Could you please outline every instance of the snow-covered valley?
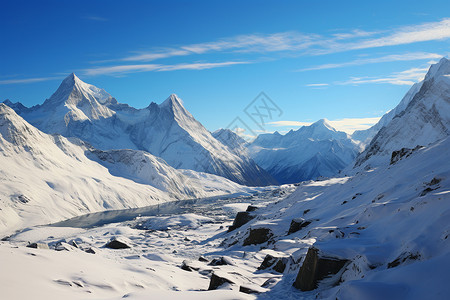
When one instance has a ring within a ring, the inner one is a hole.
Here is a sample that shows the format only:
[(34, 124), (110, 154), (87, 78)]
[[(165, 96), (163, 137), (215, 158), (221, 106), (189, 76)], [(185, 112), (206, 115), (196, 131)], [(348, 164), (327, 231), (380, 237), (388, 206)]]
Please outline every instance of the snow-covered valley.
[[(261, 135), (249, 144), (227, 128), (210, 133), (186, 110), (177, 96), (172, 95), (164, 102), (139, 110), (119, 103), (106, 92), (81, 81), (73, 74), (66, 78), (50, 99), (32, 108), (8, 101), (0, 105), (0, 264), (1, 298), (10, 299), (123, 299), (447, 299), (450, 292), (450, 150), (450, 61), (445, 58), (432, 66), (423, 82), (414, 85), (399, 104), (371, 128), (350, 135), (335, 130), (325, 119), (283, 135), (277, 133)], [(270, 185), (277, 181), (290, 184)]]

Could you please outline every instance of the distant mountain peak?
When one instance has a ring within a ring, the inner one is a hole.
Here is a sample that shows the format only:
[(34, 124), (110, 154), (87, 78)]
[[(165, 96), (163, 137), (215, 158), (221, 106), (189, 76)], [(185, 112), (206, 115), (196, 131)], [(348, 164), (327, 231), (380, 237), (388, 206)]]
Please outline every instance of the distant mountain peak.
[(310, 125), (313, 128), (321, 128), (329, 130), (336, 132), (337, 131), (331, 124), (327, 119), (323, 118)]
[(184, 109), (183, 102), (176, 94), (171, 94), (165, 101), (160, 104), (161, 109), (162, 108), (165, 107), (183, 107)]

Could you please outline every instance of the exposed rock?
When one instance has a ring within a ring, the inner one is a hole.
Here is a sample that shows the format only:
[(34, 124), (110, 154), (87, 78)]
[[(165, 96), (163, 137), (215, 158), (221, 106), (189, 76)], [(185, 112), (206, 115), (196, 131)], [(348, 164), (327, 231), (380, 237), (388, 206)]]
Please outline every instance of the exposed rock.
[(258, 294), (266, 291), (267, 290), (260, 288), (262, 287), (256, 286), (250, 286), (246, 285), (248, 286), (240, 286), (239, 288), (239, 292), (245, 293), (248, 294)]
[(218, 275), (214, 273), (213, 273), (211, 277), (210, 284), (208, 290), (214, 290), (226, 283), (228, 283), (232, 284), (235, 282), (233, 282), (227, 278)]
[(20, 195), (19, 194), (18, 199), (21, 203), (25, 203), (24, 204), (29, 202), (31, 201), (27, 196), (23, 195)]
[(246, 210), (246, 212), (252, 212), (258, 209), (258, 206), (250, 205), (249, 205)]
[(389, 263), (388, 264), (387, 268), (392, 268), (396, 267), (405, 262), (411, 260), (417, 260), (421, 258), (420, 254), (416, 253), (417, 254), (409, 253), (402, 253), (400, 256), (393, 261)]
[(414, 152), (424, 147), (419, 145), (412, 149), (408, 148), (403, 148), (399, 150), (395, 151), (392, 152), (391, 160), (390, 163), (391, 165), (394, 164), (400, 160), (408, 157)]
[(308, 291), (316, 289), (318, 285), (319, 281), (331, 275), (337, 274), (349, 261), (345, 259), (342, 259), (334, 257), (328, 257), (321, 254), (317, 248), (311, 247), (308, 251), (304, 261), (299, 271), (296, 279), (294, 283), (294, 287), (303, 291)]
[(130, 246), (123, 242), (115, 238), (114, 238), (104, 246), (107, 248), (114, 249), (124, 249), (131, 248)]
[(90, 247), (91, 248), (89, 248), (86, 250), (85, 251), (86, 253), (95, 254), (96, 254), (95, 250), (94, 249)]
[(198, 260), (202, 262), (208, 262), (209, 260), (203, 256), (199, 256)]
[(264, 270), (270, 268), (275, 271), (279, 273), (283, 273), (286, 267), (288, 261), (288, 257), (275, 257), (269, 254), (267, 254), (263, 261), (258, 269), (259, 270)]
[(228, 232), (230, 232), (242, 226), (247, 223), (255, 217), (249, 213), (251, 212), (246, 211), (244, 212), (238, 212), (233, 222), (232, 226), (229, 227)]
[(198, 271), (200, 268), (192, 266), (189, 261), (185, 260), (182, 262), (181, 269), (182, 269), (186, 271), (192, 272), (193, 270)]
[(43, 243), (30, 243), (30, 244), (26, 246), (30, 248), (41, 249), (49, 249), (49, 246), (47, 244)]
[(55, 249), (57, 251), (69, 251), (74, 250), (74, 247), (65, 242), (60, 242), (56, 244)]
[(227, 257), (219, 257), (221, 258), (216, 258), (211, 261), (208, 265), (214, 266), (227, 265), (234, 265), (234, 263)]
[(244, 240), (243, 245), (244, 246), (256, 244), (261, 244), (267, 242), (273, 235), (273, 234), (270, 229), (261, 227), (261, 228), (250, 229), (250, 231), (248, 237)]
[(290, 226), (288, 231), (288, 235), (296, 232), (311, 224), (311, 221), (306, 221), (302, 218), (296, 218), (291, 221)]

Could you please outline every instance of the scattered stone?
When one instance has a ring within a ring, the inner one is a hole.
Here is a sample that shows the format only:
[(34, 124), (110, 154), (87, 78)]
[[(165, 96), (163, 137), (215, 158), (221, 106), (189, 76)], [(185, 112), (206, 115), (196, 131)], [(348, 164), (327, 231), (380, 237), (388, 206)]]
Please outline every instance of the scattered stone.
[(280, 278), (270, 278), (264, 282), (261, 286), (261, 287), (266, 288), (271, 288), (275, 286), (280, 280)]
[(115, 249), (126, 249), (131, 248), (130, 246), (123, 242), (115, 238), (114, 237), (111, 241), (106, 244), (105, 245), (106, 248)]
[(304, 209), (303, 215), (307, 214), (310, 210), (311, 209), (306, 209), (305, 211)]
[(242, 226), (247, 223), (255, 217), (249, 213), (251, 212), (246, 211), (244, 212), (238, 212), (233, 222), (232, 226), (229, 227), (228, 232), (230, 232)]
[(296, 218), (291, 221), (290, 226), (288, 231), (288, 235), (289, 235), (298, 231), (311, 224), (311, 221), (306, 221), (302, 218)]
[(72, 240), (71, 243), (72, 246), (76, 248), (80, 248), (79, 247), (75, 240)]
[(226, 283), (228, 283), (232, 284), (235, 282), (233, 282), (227, 278), (220, 276), (215, 273), (213, 273), (211, 277), (210, 284), (208, 290), (215, 290), (222, 285)]
[(239, 292), (245, 293), (248, 294), (258, 294), (265, 291), (261, 287), (255, 286), (240, 286), (239, 288)]
[(27, 196), (23, 195), (20, 195), (19, 194), (18, 199), (21, 203), (25, 203), (24, 204), (29, 202), (31, 201)]
[(244, 240), (243, 245), (244, 246), (256, 244), (261, 244), (267, 242), (273, 235), (270, 229), (261, 227), (262, 228), (250, 229), (248, 237)]
[(288, 261), (288, 257), (275, 257), (269, 254), (267, 254), (260, 266), (259, 265), (258, 270), (264, 270), (270, 268), (275, 271), (279, 273), (283, 273), (286, 267)]
[(246, 212), (252, 212), (258, 209), (258, 207), (253, 205), (249, 205), (246, 210)]
[(70, 282), (65, 280), (60, 279), (58, 280), (54, 280), (54, 282), (59, 284), (61, 285), (70, 286), (71, 288), (72, 284)]
[(186, 260), (185, 259), (182, 263), (181, 268), (182, 269), (186, 271), (192, 272), (193, 270), (198, 271), (199, 269), (198, 267), (194, 267), (188, 263), (190, 262)]
[(211, 261), (208, 265), (214, 266), (227, 265), (234, 265), (230, 258), (226, 257), (219, 257), (221, 258), (216, 258)]
[(209, 260), (203, 256), (199, 256), (198, 260), (202, 262), (208, 262)]
[(64, 242), (60, 242), (56, 244), (55, 249), (57, 251), (69, 251), (74, 250), (72, 246)]
[(30, 248), (41, 249), (49, 249), (49, 246), (47, 244), (43, 243), (31, 243), (26, 246)]
[(85, 251), (86, 253), (95, 254), (96, 254), (95, 250), (94, 249), (90, 247), (91, 248), (89, 248), (86, 250)]
[(296, 279), (294, 283), (294, 287), (303, 291), (308, 291), (316, 289), (319, 281), (331, 275), (338, 274), (345, 265), (349, 263), (349, 260), (332, 257), (328, 257), (321, 254), (317, 248), (311, 247), (308, 251), (304, 261), (299, 271)]

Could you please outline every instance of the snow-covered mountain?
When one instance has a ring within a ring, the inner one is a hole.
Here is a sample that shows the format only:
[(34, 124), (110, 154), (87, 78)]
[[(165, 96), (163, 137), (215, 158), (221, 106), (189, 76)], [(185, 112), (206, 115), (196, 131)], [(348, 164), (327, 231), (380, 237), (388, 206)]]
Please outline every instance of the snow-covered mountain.
[(162, 158), (171, 166), (178, 169), (187, 169), (219, 175), (241, 184), (252, 185), (267, 185), (275, 182), (273, 178), (251, 160), (237, 155), (213, 137), (184, 107), (181, 101), (176, 95), (172, 95), (161, 104), (152, 103), (145, 109), (135, 109), (125, 104), (121, 104), (105, 91), (80, 80), (75, 74), (71, 74), (61, 84), (55, 93), (41, 105), (27, 108), (18, 103), (14, 104), (8, 102), (21, 116), (34, 126), (49, 134), (60, 134), (67, 137), (77, 137), (89, 143), (96, 148), (104, 150), (119, 149), (126, 149), (143, 150)]
[(223, 128), (217, 130), (212, 133), (213, 137), (220, 141), (223, 144), (228, 147), (231, 151), (235, 153), (239, 156), (248, 156), (247, 150), (248, 142), (244, 140), (244, 139), (234, 132), (229, 129), (223, 129)]
[(338, 131), (331, 126), (327, 120), (323, 119), (309, 126), (304, 126), (295, 131), (292, 130), (285, 135), (282, 135), (277, 132), (270, 134), (265, 134), (259, 135), (255, 141), (248, 146), (250, 156), (255, 160), (257, 164), (264, 168), (281, 183), (292, 183), (315, 178), (322, 176), (333, 176), (352, 162), (358, 153), (358, 145), (350, 139), (346, 133)]
[(356, 161), (356, 166), (365, 165), (376, 165), (387, 162), (391, 157), (393, 151), (403, 148), (414, 148), (417, 146), (426, 146), (446, 137), (450, 134), (450, 62), (447, 58), (442, 58), (439, 63), (432, 65), (424, 79), (423, 82), (414, 85), (401, 102), (392, 112), (380, 120), (380, 124), (374, 125), (381, 128), (371, 141), (364, 152), (359, 155)]
[(166, 164), (163, 160), (143, 151), (129, 150), (115, 150), (105, 151), (97, 150), (75, 138), (68, 139), (59, 135), (49, 135), (40, 131), (25, 121), (6, 105), (0, 104), (0, 232), (11, 231), (20, 227), (57, 221), (90, 212), (144, 206), (172, 200), (213, 196), (252, 190), (218, 176), (190, 171), (177, 170)]

